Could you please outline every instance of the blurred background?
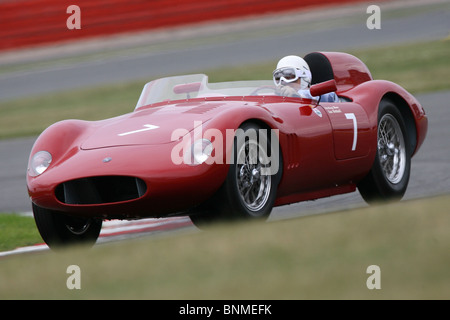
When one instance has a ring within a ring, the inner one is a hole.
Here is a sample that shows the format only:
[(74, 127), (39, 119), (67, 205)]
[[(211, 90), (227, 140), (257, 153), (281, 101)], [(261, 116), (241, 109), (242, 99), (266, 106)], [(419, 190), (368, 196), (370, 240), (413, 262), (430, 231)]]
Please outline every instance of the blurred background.
[[(216, 21), (239, 17), (243, 19), (257, 15), (303, 9), (332, 4), (342, 4), (362, 1), (354, 0), (276, 0), (218, 0), (214, 1), (204, 0), (93, 0), (64, 1), (60, 0), (2, 0), (0, 4), (0, 19), (2, 26), (0, 33), (1, 42), (0, 49), (13, 49), (26, 46), (48, 44), (62, 41), (66, 42), (85, 38), (169, 27), (192, 24), (208, 21)], [(80, 9), (82, 19), (77, 32), (68, 32), (67, 19), (76, 12), (71, 9), (74, 4)]]

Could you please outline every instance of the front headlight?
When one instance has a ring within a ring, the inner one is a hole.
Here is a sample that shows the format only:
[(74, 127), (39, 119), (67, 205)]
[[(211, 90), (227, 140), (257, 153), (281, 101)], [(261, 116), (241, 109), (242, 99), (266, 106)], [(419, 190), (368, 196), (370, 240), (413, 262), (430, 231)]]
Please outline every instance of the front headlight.
[(29, 171), (29, 175), (34, 177), (39, 175), (43, 173), (49, 166), (52, 161), (52, 157), (50, 153), (46, 151), (40, 151), (36, 153), (35, 153), (32, 158), (30, 162)]

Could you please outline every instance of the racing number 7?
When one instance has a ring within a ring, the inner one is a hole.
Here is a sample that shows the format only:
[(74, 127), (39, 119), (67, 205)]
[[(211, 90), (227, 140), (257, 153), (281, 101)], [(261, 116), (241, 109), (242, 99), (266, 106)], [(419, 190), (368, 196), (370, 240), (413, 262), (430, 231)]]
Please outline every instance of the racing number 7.
[(357, 142), (357, 121), (356, 117), (354, 113), (345, 113), (345, 118), (353, 121), (353, 125), (354, 133), (353, 138), (352, 151), (355, 151)]

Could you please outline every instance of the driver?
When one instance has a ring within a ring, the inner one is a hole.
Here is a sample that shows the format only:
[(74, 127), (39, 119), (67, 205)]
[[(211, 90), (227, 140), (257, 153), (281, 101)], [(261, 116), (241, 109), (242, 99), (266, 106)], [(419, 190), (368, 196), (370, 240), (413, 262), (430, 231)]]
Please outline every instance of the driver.
[[(312, 76), (307, 62), (301, 57), (293, 55), (288, 55), (279, 60), (277, 67), (273, 72), (273, 78), (274, 82), (277, 87), (277, 93), (282, 96), (295, 97), (300, 97), (310, 99), (314, 98), (310, 93), (309, 89), (311, 85)], [(334, 91), (320, 96), (320, 101), (325, 102), (340, 102), (338, 97)]]

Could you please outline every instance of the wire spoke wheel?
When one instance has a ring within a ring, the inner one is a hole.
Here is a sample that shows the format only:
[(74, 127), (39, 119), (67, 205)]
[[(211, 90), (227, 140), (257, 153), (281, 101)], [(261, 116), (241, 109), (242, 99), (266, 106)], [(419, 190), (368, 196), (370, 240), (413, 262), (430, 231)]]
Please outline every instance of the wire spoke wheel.
[(34, 204), (32, 204), (35, 221), (40, 234), (48, 246), (53, 249), (66, 246), (64, 245), (77, 244), (94, 245), (99, 236), (102, 226), (102, 220), (98, 219), (69, 216), (64, 213), (40, 207)]
[(411, 158), (407, 143), (408, 139), (406, 125), (401, 113), (396, 105), (390, 99), (384, 99), (380, 102), (378, 119), (376, 154), (371, 170), (357, 185), (361, 195), (367, 203), (375, 203), (379, 201), (392, 200), (400, 200), (405, 193), (409, 182), (411, 163)]
[(236, 176), (237, 188), (242, 201), (246, 208), (251, 211), (254, 212), (258, 211), (265, 206), (270, 195), (272, 175), (263, 175), (262, 173), (265, 162), (267, 164), (269, 160), (266, 152), (259, 147), (256, 141), (251, 140), (247, 140), (238, 151), (238, 162), (236, 166)]
[(267, 219), (272, 209), (276, 199), (278, 185), (282, 175), (282, 159), (278, 150), (271, 148), (275, 145), (267, 132), (271, 129), (265, 129), (253, 123), (245, 123), (235, 132), (231, 161), (226, 179), (221, 187), (211, 200), (202, 205), (199, 209), (190, 216), (192, 221), (197, 227), (201, 228), (218, 221), (234, 221), (248, 219)]
[(381, 167), (387, 180), (394, 184), (400, 182), (404, 174), (406, 166), (406, 150), (405, 141), (399, 124), (395, 118), (390, 114), (385, 114), (380, 121), (378, 133), (378, 153)]
[(90, 226), (93, 221), (93, 219), (87, 219), (72, 217), (67, 217), (63, 223), (69, 231), (70, 232), (75, 235), (82, 235), (89, 230)]

